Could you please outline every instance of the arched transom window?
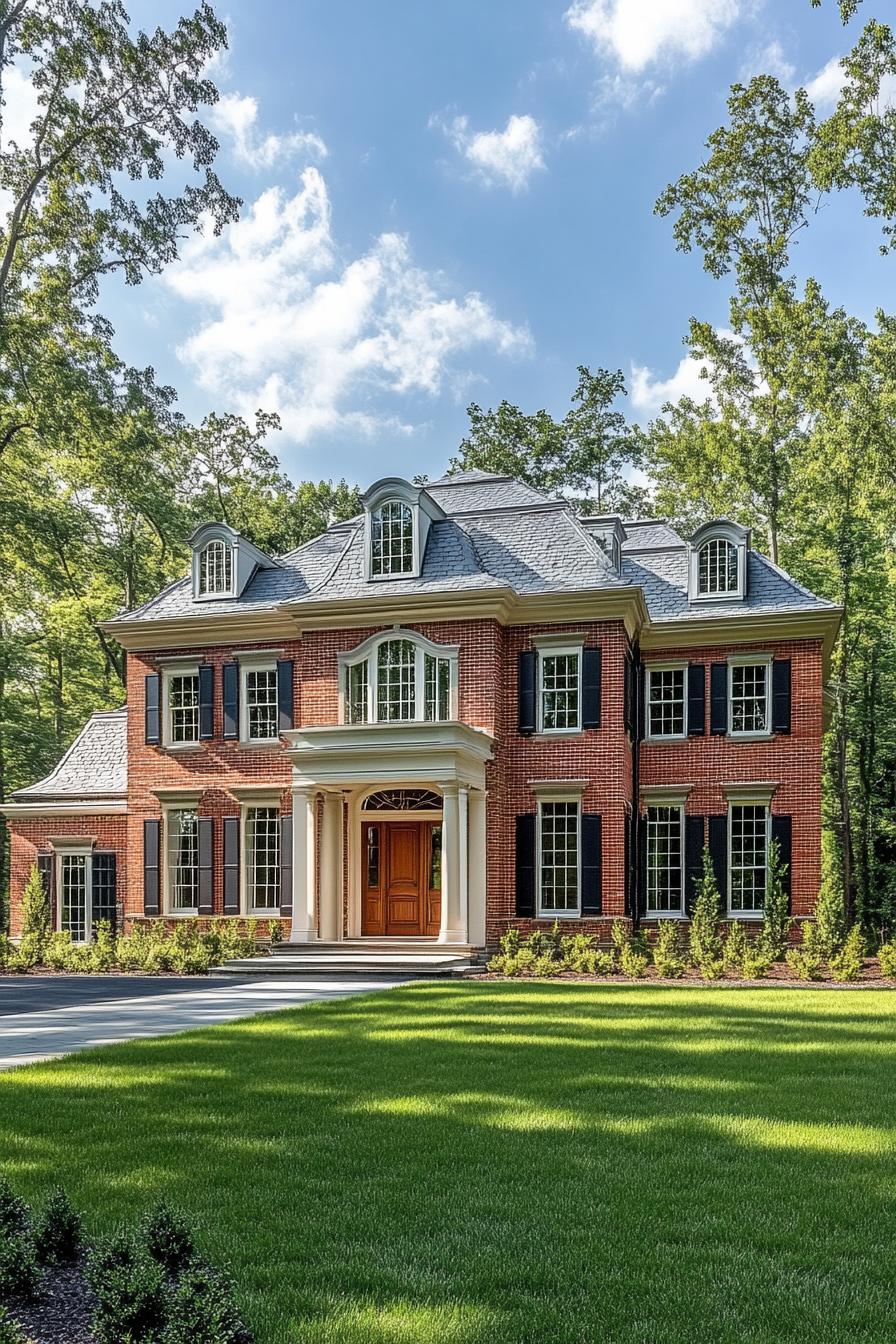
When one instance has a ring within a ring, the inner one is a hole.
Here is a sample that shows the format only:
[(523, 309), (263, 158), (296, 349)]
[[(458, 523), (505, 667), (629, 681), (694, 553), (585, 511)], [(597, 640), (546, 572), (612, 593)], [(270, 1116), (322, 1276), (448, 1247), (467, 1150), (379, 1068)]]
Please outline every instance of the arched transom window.
[(435, 722), (455, 717), (457, 651), (408, 634), (384, 636), (368, 641), (350, 654), (341, 655), (343, 686), (344, 722), (351, 723), (423, 721)]
[(739, 585), (738, 570), (738, 549), (735, 545), (723, 538), (712, 538), (704, 543), (699, 549), (698, 590), (700, 595), (715, 595), (738, 592)]
[(221, 539), (212, 539), (202, 549), (199, 556), (199, 595), (228, 594), (232, 591), (232, 570), (233, 566), (232, 547)]
[(414, 573), (414, 522), (411, 507), (399, 500), (387, 500), (371, 513), (371, 574), (375, 577), (410, 574)]

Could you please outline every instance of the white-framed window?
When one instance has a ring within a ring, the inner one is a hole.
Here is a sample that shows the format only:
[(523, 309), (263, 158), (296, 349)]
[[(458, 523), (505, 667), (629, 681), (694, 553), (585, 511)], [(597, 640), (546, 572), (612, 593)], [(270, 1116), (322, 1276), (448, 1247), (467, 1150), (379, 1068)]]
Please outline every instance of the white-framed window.
[(59, 886), (59, 927), (62, 932), (68, 932), (75, 943), (90, 942), (92, 935), (91, 884), (91, 854), (88, 849), (75, 851), (62, 851), (57, 854), (57, 874)]
[(198, 592), (200, 596), (227, 595), (231, 594), (233, 589), (233, 547), (220, 538), (213, 538), (202, 547), (198, 557)]
[(580, 877), (581, 809), (579, 800), (563, 799), (545, 799), (538, 802), (537, 849), (537, 865), (539, 892), (539, 916), (577, 916), (580, 909)]
[(383, 577), (412, 574), (414, 570), (414, 519), (412, 508), (403, 501), (395, 499), (385, 501), (372, 511), (370, 517), (370, 572), (373, 577)]
[(245, 904), (248, 914), (262, 914), (270, 916), (279, 913), (280, 901), (280, 845), (281, 817), (279, 805), (249, 805), (244, 809), (243, 844), (245, 879)]
[(647, 835), (647, 915), (681, 915), (684, 911), (684, 808), (679, 805), (656, 805), (647, 807), (646, 815)]
[(241, 664), (242, 693), (240, 698), (241, 716), (241, 738), (244, 742), (255, 743), (279, 739), (278, 681), (276, 664), (257, 665)]
[(739, 566), (738, 549), (736, 545), (722, 537), (715, 537), (708, 540), (699, 547), (698, 558), (698, 593), (703, 596), (716, 596), (728, 594), (736, 594), (739, 590)]
[(682, 738), (686, 736), (686, 668), (682, 665), (663, 667), (650, 665), (647, 670), (647, 738)]
[(581, 727), (581, 692), (582, 646), (571, 646), (564, 648), (547, 648), (538, 650), (538, 730), (543, 734), (577, 732)]
[(199, 890), (198, 816), (195, 807), (169, 808), (165, 814), (165, 843), (166, 913), (174, 915), (198, 914)]
[(455, 647), (440, 646), (413, 632), (397, 630), (373, 637), (355, 650), (339, 656), (341, 688), (342, 722), (355, 724), (377, 722), (446, 721), (456, 716), (458, 651)]
[(164, 735), (165, 745), (174, 746), (198, 744), (200, 724), (199, 717), (199, 681), (198, 668), (169, 669), (164, 672), (165, 728)]
[(736, 917), (756, 918), (761, 917), (765, 902), (770, 834), (770, 813), (766, 804), (732, 804), (729, 808), (728, 902), (730, 915)]
[(729, 731), (732, 736), (765, 736), (771, 733), (771, 671), (770, 658), (754, 661), (734, 659), (729, 661)]

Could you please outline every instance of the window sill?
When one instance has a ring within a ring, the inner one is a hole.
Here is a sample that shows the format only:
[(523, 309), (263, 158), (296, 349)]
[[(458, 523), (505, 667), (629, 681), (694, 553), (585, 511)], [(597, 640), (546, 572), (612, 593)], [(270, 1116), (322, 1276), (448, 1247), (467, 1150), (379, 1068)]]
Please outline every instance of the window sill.
[(242, 749), (252, 749), (277, 747), (281, 745), (281, 739), (279, 733), (277, 736), (261, 739), (239, 739), (237, 745)]
[(772, 731), (740, 732), (731, 731), (727, 735), (730, 740), (735, 741), (743, 741), (750, 742), (767, 741), (772, 739), (774, 735)]
[(660, 745), (666, 743), (678, 743), (688, 741), (690, 736), (686, 733), (678, 734), (654, 735), (649, 734), (643, 739), (644, 743), (650, 745), (656, 744)]
[(542, 739), (553, 740), (575, 738), (583, 736), (584, 731), (581, 727), (580, 728), (554, 729), (540, 730), (531, 736)]
[(690, 918), (685, 911), (653, 910), (646, 910), (644, 918), (651, 920), (663, 920), (665, 919), (682, 921)]
[(199, 914), (198, 909), (189, 910), (167, 911), (160, 916), (162, 918), (176, 920), (198, 918)]
[(764, 915), (763, 911), (733, 911), (729, 910), (726, 916), (728, 920), (744, 921), (751, 922), (760, 922), (764, 919)]
[(263, 919), (268, 920), (286, 918), (288, 917), (281, 915), (280, 907), (273, 908), (251, 909), (246, 917), (259, 920)]
[(582, 918), (581, 914), (579, 910), (569, 911), (545, 911), (541, 910), (537, 913), (536, 918), (546, 920), (577, 920)]
[(194, 742), (176, 743), (165, 743), (164, 748), (168, 753), (179, 754), (202, 751), (203, 743), (200, 739)]

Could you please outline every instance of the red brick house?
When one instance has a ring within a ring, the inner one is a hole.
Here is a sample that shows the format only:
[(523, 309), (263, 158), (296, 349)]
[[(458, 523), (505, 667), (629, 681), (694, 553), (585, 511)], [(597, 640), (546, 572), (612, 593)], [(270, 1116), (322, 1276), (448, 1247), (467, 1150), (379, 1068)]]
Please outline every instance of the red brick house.
[(507, 927), (560, 921), (571, 930), (600, 931), (613, 919), (686, 918), (704, 845), (708, 843), (730, 918), (761, 918), (769, 842), (776, 837), (787, 861), (793, 914), (811, 915), (819, 882), (821, 759), (826, 675), (840, 614), (751, 548), (749, 531), (727, 521), (709, 522), (687, 541), (663, 522), (578, 516), (574, 508), (507, 477), (467, 471), (421, 487), (390, 477), (364, 495), (364, 513), (283, 557), (269, 558), (226, 525), (207, 523), (192, 536), (193, 572), (138, 609), (104, 623), (129, 654), (127, 707), (93, 717), (53, 774), (16, 795), (5, 811), (12, 835), (12, 929), (19, 931), (21, 887), (36, 862), (51, 893), (56, 925), (86, 939), (99, 918), (179, 920), (219, 915), (283, 920), (287, 941), (307, 943), (371, 938), (493, 946)]

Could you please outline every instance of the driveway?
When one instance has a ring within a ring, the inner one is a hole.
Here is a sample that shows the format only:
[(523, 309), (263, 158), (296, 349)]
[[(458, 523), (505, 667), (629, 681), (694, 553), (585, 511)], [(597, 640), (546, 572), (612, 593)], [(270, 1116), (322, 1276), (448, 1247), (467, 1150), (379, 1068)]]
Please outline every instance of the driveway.
[(171, 1034), (322, 999), (346, 997), (404, 983), (406, 977), (366, 980), (333, 976), (299, 978), (278, 976), (265, 979), (96, 976), (0, 977), (0, 1069), (41, 1061), (87, 1048), (139, 1038)]

